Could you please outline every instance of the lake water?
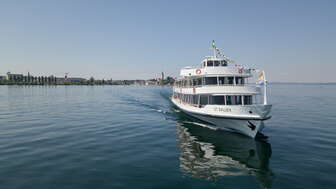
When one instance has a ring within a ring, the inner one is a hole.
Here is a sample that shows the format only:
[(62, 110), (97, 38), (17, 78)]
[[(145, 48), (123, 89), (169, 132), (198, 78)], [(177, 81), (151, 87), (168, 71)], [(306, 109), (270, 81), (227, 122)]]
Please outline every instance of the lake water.
[(0, 86), (0, 189), (25, 188), (58, 188), (80, 189), (89, 188), (224, 188), (303, 188), (336, 188), (336, 85), (271, 84), (269, 88), (269, 101), (274, 105), (272, 111), (273, 117), (265, 123), (264, 135), (268, 136), (267, 140), (254, 140), (238, 134), (215, 130), (206, 125), (190, 118), (179, 112), (171, 104), (168, 98), (171, 93), (169, 87), (103, 86), (33, 86)]

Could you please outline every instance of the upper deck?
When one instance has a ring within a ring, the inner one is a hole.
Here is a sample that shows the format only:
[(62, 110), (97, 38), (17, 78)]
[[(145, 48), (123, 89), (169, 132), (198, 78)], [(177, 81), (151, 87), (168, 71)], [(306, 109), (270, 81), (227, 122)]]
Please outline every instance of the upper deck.
[(257, 95), (261, 93), (260, 87), (253, 84), (252, 85), (248, 83), (248, 78), (253, 77), (252, 70), (248, 68), (243, 67), (231, 62), (229, 63), (230, 60), (226, 58), (218, 58), (214, 56), (212, 57), (208, 57), (202, 61), (200, 68), (195, 68), (187, 67), (181, 70), (181, 78), (175, 81), (174, 88), (174, 92), (178, 93), (191, 94), (242, 94)]
[(264, 98), (264, 105), (267, 105), (266, 90), (266, 81), (265, 72), (254, 68), (247, 68), (238, 64), (222, 54), (213, 42), (214, 56), (206, 57), (202, 62), (200, 67), (196, 68), (186, 67), (181, 70), (180, 74), (181, 78), (174, 81), (173, 94), (174, 98), (178, 98), (182, 101), (194, 104), (200, 104), (203, 98), (203, 104), (223, 104), (227, 105), (229, 104), (240, 105), (251, 104), (257, 102), (258, 98), (261, 94), (261, 89), (260, 85), (263, 84), (264, 86), (263, 94)]
[(231, 76), (248, 77), (252, 77), (251, 70), (249, 69), (243, 68), (245, 67), (230, 64), (227, 60), (223, 58), (211, 57), (207, 57), (207, 58), (203, 60), (200, 67), (196, 68), (187, 67), (182, 69), (181, 68), (180, 75), (182, 77), (187, 77), (208, 76), (215, 76), (213, 75), (220, 76)]

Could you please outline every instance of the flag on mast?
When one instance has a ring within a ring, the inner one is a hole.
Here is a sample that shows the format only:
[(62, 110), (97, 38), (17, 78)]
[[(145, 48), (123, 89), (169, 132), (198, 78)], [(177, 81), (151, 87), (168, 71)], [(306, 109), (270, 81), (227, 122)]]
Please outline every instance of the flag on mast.
[(257, 83), (261, 85), (263, 84), (264, 88), (264, 92), (263, 90), (264, 96), (264, 105), (267, 105), (267, 86), (266, 88), (267, 83), (265, 73), (263, 70), (262, 72), (257, 75), (258, 81)]
[(258, 79), (262, 80), (263, 78), (264, 80), (264, 72), (262, 70), (262, 72), (258, 74)]
[(262, 84), (266, 82), (265, 77), (265, 72), (263, 71), (257, 75), (259, 85), (260, 84)]
[(212, 48), (217, 49), (217, 47), (215, 45), (215, 41), (213, 39), (212, 44)]

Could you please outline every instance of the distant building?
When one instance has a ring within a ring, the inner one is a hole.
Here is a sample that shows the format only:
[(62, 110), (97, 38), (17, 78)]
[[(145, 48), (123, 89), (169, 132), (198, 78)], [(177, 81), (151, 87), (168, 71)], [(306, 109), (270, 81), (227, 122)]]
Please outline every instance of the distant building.
[(57, 76), (56, 80), (56, 84), (64, 84), (65, 80), (65, 78), (58, 78)]
[(23, 74), (13, 74), (9, 72), (7, 72), (7, 80), (12, 81), (17, 81), (15, 82), (19, 81), (23, 81)]
[(0, 81), (3, 81), (7, 79), (7, 77), (5, 76), (0, 76)]
[(144, 80), (135, 80), (134, 83), (136, 85), (145, 85), (146, 83), (146, 81)]
[(64, 77), (62, 78), (56, 78), (56, 84), (62, 85), (65, 84), (80, 84), (87, 81), (87, 79), (83, 78), (79, 78), (71, 77), (73, 78), (66, 77), (68, 78)]
[(157, 79), (149, 79), (151, 80), (146, 80), (145, 86), (146, 85), (158, 85), (159, 84), (159, 80)]
[(79, 83), (84, 82), (87, 80), (84, 78), (67, 78), (66, 80), (72, 83)]

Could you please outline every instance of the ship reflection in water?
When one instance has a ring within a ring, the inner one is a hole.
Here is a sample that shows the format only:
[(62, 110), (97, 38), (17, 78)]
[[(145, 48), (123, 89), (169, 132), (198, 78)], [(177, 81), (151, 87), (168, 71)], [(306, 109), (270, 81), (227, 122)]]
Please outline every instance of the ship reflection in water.
[(177, 130), (178, 142), (181, 150), (180, 157), (180, 166), (181, 170), (192, 177), (210, 180), (216, 180), (228, 176), (239, 176), (250, 175), (255, 176), (256, 180), (264, 188), (270, 188), (272, 181), (272, 173), (268, 166), (272, 151), (271, 149), (271, 145), (265, 141), (254, 139), (234, 133), (206, 128), (205, 125), (196, 121), (184, 120), (179, 119), (177, 126)]

